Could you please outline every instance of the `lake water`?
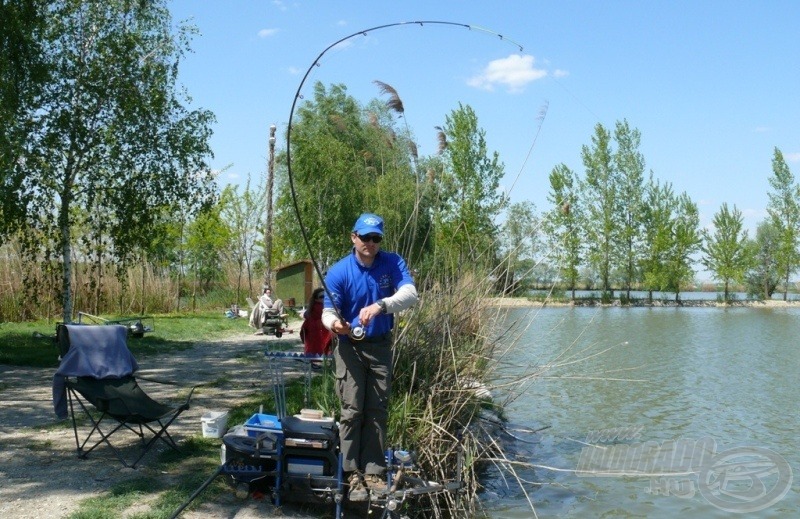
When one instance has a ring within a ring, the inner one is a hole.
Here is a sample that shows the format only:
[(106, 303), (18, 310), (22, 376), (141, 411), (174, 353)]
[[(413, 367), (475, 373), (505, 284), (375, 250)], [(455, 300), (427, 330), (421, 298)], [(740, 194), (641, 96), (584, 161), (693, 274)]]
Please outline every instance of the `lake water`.
[[(800, 456), (797, 441), (800, 425), (797, 400), (800, 375), (800, 308), (565, 308), (510, 309), (501, 330), (509, 330), (503, 340), (515, 346), (504, 358), (498, 383), (531, 373), (540, 373), (535, 379), (514, 381), (513, 388), (516, 399), (508, 408), (507, 418), (516, 436), (534, 443), (515, 442), (514, 449), (518, 461), (529, 462), (540, 467), (519, 467), (519, 476), (540, 486), (527, 486), (538, 517), (728, 517), (733, 513), (750, 517), (797, 517), (800, 513)], [(532, 518), (526, 499), (516, 486), (495, 478), (486, 499), (493, 518)], [(611, 457), (598, 462), (598, 453), (613, 447), (617, 455), (639, 459), (639, 465)], [(676, 444), (687, 450), (682, 462), (665, 459)], [(647, 459), (642, 450), (656, 456), (660, 449), (662, 460)], [(631, 472), (631, 467), (647, 467), (649, 471)], [(524, 430), (548, 427), (535, 435)], [(597, 476), (600, 467), (609, 475)], [(690, 473), (675, 474), (681, 467)]]

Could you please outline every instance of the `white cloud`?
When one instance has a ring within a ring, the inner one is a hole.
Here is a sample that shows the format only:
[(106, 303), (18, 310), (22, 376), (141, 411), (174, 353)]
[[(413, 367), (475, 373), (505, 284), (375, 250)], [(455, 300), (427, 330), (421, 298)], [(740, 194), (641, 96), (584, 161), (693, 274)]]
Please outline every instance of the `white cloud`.
[(769, 127), (765, 126), (758, 126), (753, 130), (757, 133), (766, 133), (770, 131), (771, 130)]
[(468, 85), (485, 90), (492, 91), (497, 84), (507, 87), (508, 91), (514, 93), (521, 92), (527, 84), (549, 75), (546, 70), (534, 68), (535, 58), (531, 55), (512, 54), (505, 58), (491, 61), (480, 74), (469, 79)]
[(800, 162), (800, 152), (793, 152), (795, 153), (790, 153), (784, 154), (784, 158), (789, 162)]
[(557, 78), (565, 77), (569, 75), (569, 72), (565, 70), (559, 69), (555, 69), (553, 73), (553, 76)]
[(300, 73), (301, 71), (301, 69), (297, 67), (293, 66), (290, 66), (288, 70), (288, 72), (292, 75), (296, 75)]
[(278, 29), (262, 29), (258, 32), (258, 36), (261, 38), (266, 38), (272, 36), (278, 32)]
[(282, 11), (286, 11), (288, 9), (287, 8), (283, 1), (279, 0), (273, 0), (273, 5), (278, 9)]

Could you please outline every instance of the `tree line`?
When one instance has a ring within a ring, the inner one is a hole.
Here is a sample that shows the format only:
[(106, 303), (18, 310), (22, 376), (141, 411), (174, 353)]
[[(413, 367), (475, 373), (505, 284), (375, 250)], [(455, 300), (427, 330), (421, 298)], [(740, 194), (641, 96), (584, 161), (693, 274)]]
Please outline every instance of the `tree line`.
[[(190, 107), (190, 100), (177, 81), (178, 69), (196, 28), (182, 24), (174, 28), (165, 1), (8, 0), (0, 3), (0, 97), (0, 243), (2, 271), (0, 310), (4, 318), (31, 318), (43, 304), (60, 310), (64, 321), (73, 318), (76, 306), (94, 311), (169, 311), (223, 286), (236, 303), (253, 294), (267, 262), (279, 266), (313, 255), (321, 272), (349, 250), (348, 230), (362, 211), (380, 212), (387, 224), (386, 248), (402, 252), (425, 286), (470, 274), (493, 281), (497, 295), (525, 295), (533, 286), (557, 283), (570, 290), (587, 286), (608, 293), (638, 289), (679, 293), (692, 283), (698, 260), (725, 286), (745, 283), (758, 297), (769, 297), (782, 284), (785, 295), (798, 264), (799, 189), (779, 149), (774, 149), (768, 219), (760, 224), (753, 240), (744, 232), (741, 212), (724, 204), (714, 218), (714, 231), (700, 229), (697, 204), (648, 172), (639, 149), (641, 134), (624, 119), (611, 130), (599, 124), (580, 153), (584, 168), (581, 176), (562, 163), (549, 174), (548, 209), (540, 213), (532, 202), (513, 203), (498, 188), (506, 170), (497, 152), (490, 150), (474, 109), (461, 103), (441, 118), (436, 152), (421, 157), (401, 96), (391, 85), (375, 80), (376, 97), (364, 105), (348, 94), (346, 85), (313, 84), (313, 94), (300, 105), (293, 125), (291, 180), (285, 150), (277, 153), (274, 229), (265, 229), (263, 214), (267, 195), (264, 184), (219, 187), (208, 163), (214, 115), (210, 110)], [(272, 258), (263, 257), (266, 233), (272, 237)]]
[(677, 302), (681, 291), (695, 283), (695, 265), (702, 264), (722, 286), (724, 300), (729, 302), (731, 285), (746, 286), (749, 295), (768, 300), (782, 283), (784, 300), (790, 287), (790, 276), (797, 270), (800, 223), (800, 189), (779, 149), (774, 149), (768, 208), (769, 218), (759, 224), (754, 238), (749, 238), (740, 209), (724, 202), (713, 218), (713, 229), (700, 229), (697, 204), (684, 192), (676, 194), (671, 183), (659, 181), (651, 171), (645, 178), (645, 161), (639, 149), (641, 134), (624, 120), (616, 123), (613, 132), (600, 124), (596, 125), (591, 145), (582, 146), (581, 155), (586, 172), (582, 178), (563, 164), (555, 166), (549, 176), (550, 186), (548, 201), (554, 206), (543, 215), (541, 228), (548, 241), (548, 256), (560, 269), (548, 282), (558, 281), (572, 292), (581, 285), (601, 289), (605, 297), (611, 297), (615, 288), (623, 291), (629, 300), (632, 288), (648, 291), (650, 301), (654, 291), (674, 293)]

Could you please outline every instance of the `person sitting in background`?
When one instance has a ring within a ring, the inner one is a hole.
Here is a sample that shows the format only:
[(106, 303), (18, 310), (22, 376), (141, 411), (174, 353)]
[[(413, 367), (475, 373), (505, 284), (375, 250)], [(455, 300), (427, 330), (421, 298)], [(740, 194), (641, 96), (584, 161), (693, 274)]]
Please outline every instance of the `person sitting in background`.
[(253, 309), (251, 315), (249, 325), (255, 328), (259, 328), (263, 327), (267, 317), (272, 316), (279, 317), (283, 315), (284, 309), (282, 300), (274, 298), (270, 287), (266, 285), (258, 302)]
[(300, 336), (304, 346), (304, 353), (307, 355), (329, 355), (330, 353), (333, 335), (323, 324), (321, 319), (323, 307), (324, 292), (324, 288), (317, 288), (312, 293), (311, 297), (306, 306), (306, 309), (303, 315), (304, 320), (300, 329)]
[(282, 300), (274, 297), (272, 293), (271, 288), (268, 286), (264, 288), (264, 292), (260, 298), (260, 302), (268, 313), (278, 315), (283, 315), (284, 311), (284, 308)]

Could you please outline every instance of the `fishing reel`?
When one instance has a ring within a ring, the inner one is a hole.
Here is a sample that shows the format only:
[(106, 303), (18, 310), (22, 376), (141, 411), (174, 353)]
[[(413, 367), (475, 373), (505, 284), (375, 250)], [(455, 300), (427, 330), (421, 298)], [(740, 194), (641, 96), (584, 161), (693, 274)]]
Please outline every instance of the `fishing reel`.
[(351, 325), (350, 333), (349, 331), (348, 335), (352, 341), (360, 341), (364, 339), (366, 335), (366, 331), (364, 327), (360, 325), (358, 317), (356, 317)]

